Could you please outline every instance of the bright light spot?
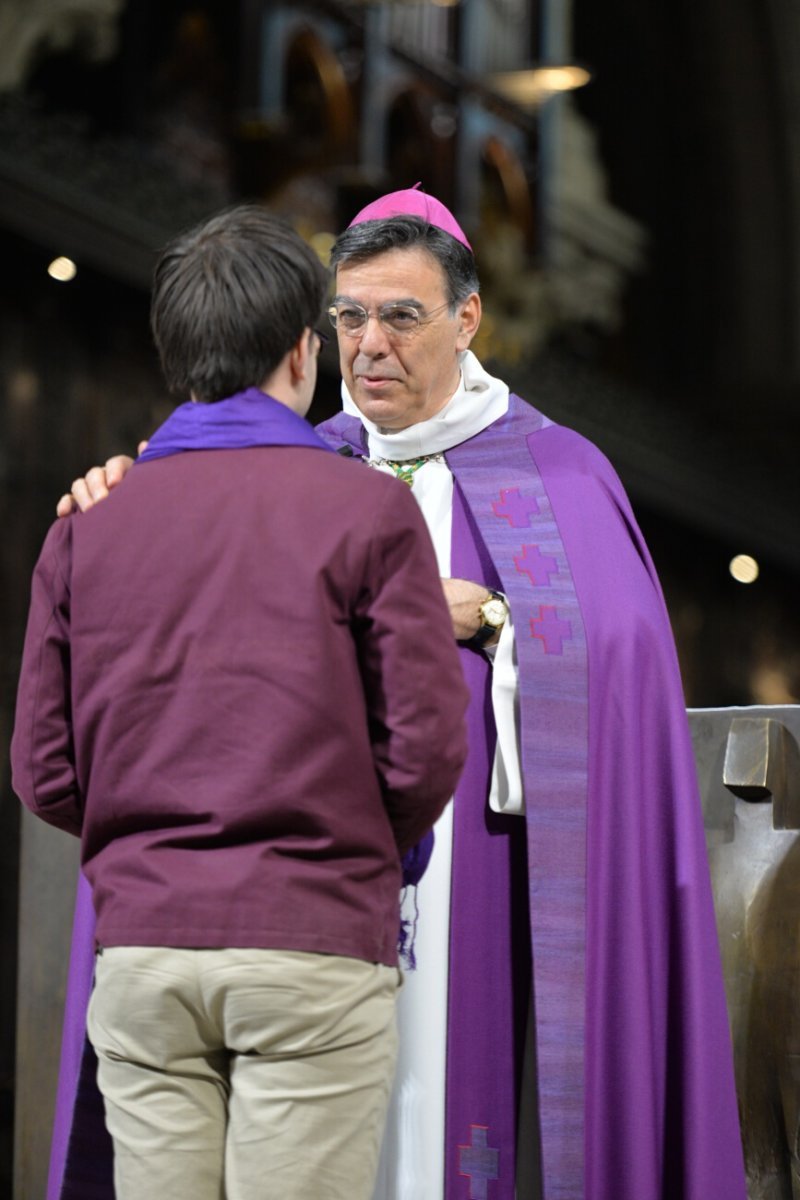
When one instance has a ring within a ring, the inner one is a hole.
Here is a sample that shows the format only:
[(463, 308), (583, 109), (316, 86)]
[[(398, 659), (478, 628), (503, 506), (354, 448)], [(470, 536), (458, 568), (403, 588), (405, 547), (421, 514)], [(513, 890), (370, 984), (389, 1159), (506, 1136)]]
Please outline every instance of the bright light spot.
[(739, 554), (732, 559), (729, 565), (730, 574), (738, 582), (745, 584), (753, 583), (759, 577), (759, 566), (756, 560), (751, 556), (744, 554)]
[(54, 279), (61, 282), (68, 282), (74, 279), (77, 273), (77, 268), (75, 263), (67, 257), (61, 256), (54, 259), (49, 265), (47, 269), (50, 276)]
[(532, 69), (499, 73), (489, 77), (490, 84), (500, 93), (522, 107), (535, 107), (554, 94), (577, 89), (589, 83), (591, 79), (591, 73), (584, 68), (573, 64), (542, 66)]
[(541, 89), (551, 92), (556, 92), (572, 90), (585, 86), (591, 79), (590, 73), (584, 68), (572, 65), (557, 67), (543, 67), (535, 70), (535, 79)]

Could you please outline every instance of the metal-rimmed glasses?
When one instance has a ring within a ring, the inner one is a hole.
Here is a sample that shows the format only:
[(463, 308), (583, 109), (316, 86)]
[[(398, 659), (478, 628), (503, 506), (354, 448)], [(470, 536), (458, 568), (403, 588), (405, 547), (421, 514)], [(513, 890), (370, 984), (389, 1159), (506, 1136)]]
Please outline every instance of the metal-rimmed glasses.
[(370, 316), (374, 314), (385, 332), (393, 338), (403, 337), (414, 334), (421, 327), (429, 323), (435, 315), (451, 305), (448, 301), (427, 312), (415, 304), (407, 302), (388, 302), (373, 310), (368, 310), (357, 302), (349, 300), (338, 300), (331, 304), (327, 311), (332, 326), (339, 332), (351, 337), (358, 337), (364, 334)]

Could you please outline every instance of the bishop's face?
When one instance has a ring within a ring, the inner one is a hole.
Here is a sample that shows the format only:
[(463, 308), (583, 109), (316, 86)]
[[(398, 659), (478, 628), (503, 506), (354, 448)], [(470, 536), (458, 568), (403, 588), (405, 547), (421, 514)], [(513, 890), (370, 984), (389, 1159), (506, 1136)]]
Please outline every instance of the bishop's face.
[[(387, 251), (359, 264), (342, 265), (337, 269), (335, 301), (340, 305), (348, 301), (359, 305), (370, 314), (362, 331), (354, 336), (338, 329), (340, 368), (348, 390), (360, 412), (382, 430), (400, 430), (434, 416), (445, 406), (459, 384), (458, 353), (468, 348), (480, 321), (480, 301), (476, 292), (457, 305), (453, 314), (448, 306), (444, 272), (436, 259), (426, 250), (416, 247)], [(413, 331), (398, 333), (386, 328), (376, 315), (383, 306), (400, 303), (416, 307), (421, 321)]]

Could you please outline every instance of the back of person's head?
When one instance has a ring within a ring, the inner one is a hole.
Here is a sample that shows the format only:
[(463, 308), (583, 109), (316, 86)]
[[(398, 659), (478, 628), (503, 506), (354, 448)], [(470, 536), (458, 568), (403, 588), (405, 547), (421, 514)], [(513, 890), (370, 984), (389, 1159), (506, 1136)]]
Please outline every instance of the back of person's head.
[(439, 263), (444, 275), (449, 304), (452, 309), (474, 292), (480, 291), (474, 257), (470, 249), (453, 235), (422, 217), (415, 215), (398, 215), (380, 219), (369, 219), (351, 225), (337, 239), (330, 254), (332, 268), (361, 264), (376, 256), (390, 251), (422, 249), (428, 253)]
[(167, 384), (172, 392), (208, 403), (265, 383), (305, 329), (317, 325), (327, 289), (327, 274), (316, 254), (288, 224), (257, 205), (243, 205), (224, 211), (174, 240), (162, 253), (155, 268), (151, 307), (151, 326)]

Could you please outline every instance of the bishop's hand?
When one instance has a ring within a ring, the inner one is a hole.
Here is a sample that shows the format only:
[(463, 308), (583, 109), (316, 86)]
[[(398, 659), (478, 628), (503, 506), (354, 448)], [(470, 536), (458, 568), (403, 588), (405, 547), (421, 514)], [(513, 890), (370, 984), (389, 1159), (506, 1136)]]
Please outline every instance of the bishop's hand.
[[(455, 639), (459, 641), (469, 641), (484, 627), (484, 618), (480, 607), (491, 598), (491, 591), (486, 585), (459, 578), (441, 578), (442, 586), (449, 607)], [(502, 625), (495, 633), (483, 641), (482, 645), (494, 645), (499, 638)]]
[[(96, 466), (90, 469), (85, 476), (77, 479), (73, 482), (69, 493), (65, 493), (59, 500), (56, 509), (57, 516), (65, 517), (76, 511), (85, 512), (96, 503), (106, 498), (111, 490), (120, 484), (135, 460), (125, 454), (110, 457), (103, 466)], [(138, 446), (138, 453), (142, 453), (147, 445), (147, 441), (141, 441)]]

